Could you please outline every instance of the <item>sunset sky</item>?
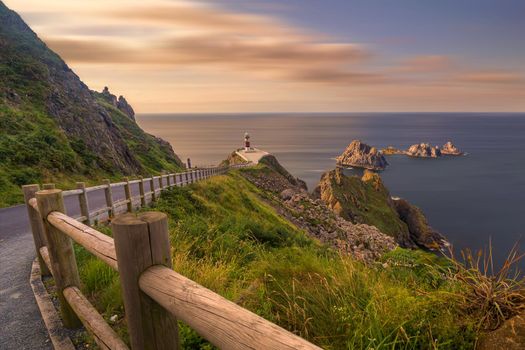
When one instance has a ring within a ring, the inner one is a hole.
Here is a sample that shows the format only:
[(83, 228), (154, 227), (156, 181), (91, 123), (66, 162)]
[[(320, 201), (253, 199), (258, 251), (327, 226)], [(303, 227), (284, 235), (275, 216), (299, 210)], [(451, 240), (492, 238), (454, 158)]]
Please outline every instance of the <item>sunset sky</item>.
[(50, 47), (61, 55), (88, 86), (99, 91), (106, 85), (116, 94), (124, 94), (138, 112), (324, 112), (367, 111), (525, 111), (525, 1), (495, 0), (437, 0), (433, 1), (377, 0), (265, 0), (183, 1), (90, 0), (86, 1), (56, 0), (5, 0), (6, 5), (17, 12)]

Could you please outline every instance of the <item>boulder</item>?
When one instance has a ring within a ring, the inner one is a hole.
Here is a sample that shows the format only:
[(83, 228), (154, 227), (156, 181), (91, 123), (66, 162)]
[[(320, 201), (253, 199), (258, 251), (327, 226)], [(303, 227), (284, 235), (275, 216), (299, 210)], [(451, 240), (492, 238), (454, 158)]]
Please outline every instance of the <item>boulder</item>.
[(463, 155), (463, 151), (462, 153), (459, 149), (458, 150), (455, 146), (451, 141), (446, 142), (441, 149), (441, 153), (445, 155), (451, 155), (458, 156)]
[(341, 166), (348, 166), (374, 170), (384, 170), (388, 164), (382, 152), (358, 140), (353, 140), (339, 157), (336, 158), (337, 164)]
[(486, 334), (481, 338), (477, 347), (478, 350), (490, 350), (494, 349), (517, 350), (525, 349), (525, 313), (514, 317), (504, 322), (502, 326), (496, 330)]

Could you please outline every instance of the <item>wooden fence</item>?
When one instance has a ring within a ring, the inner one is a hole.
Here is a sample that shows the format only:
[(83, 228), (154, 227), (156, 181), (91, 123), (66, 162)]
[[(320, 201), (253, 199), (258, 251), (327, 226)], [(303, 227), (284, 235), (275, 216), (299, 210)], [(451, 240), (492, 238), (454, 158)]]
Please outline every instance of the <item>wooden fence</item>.
[[(53, 275), (57, 289), (61, 315), (65, 328), (75, 328), (83, 324), (102, 349), (128, 349), (127, 345), (123, 342), (81, 292), (79, 275), (72, 241), (76, 242), (119, 273), (129, 336), (132, 349), (179, 349), (179, 341), (177, 320), (181, 320), (210, 342), (222, 349), (318, 349), (320, 348), (266, 320), (190, 280), (172, 270), (167, 218), (165, 214), (158, 212), (141, 212), (133, 215), (134, 210), (155, 201), (162, 190), (175, 186), (182, 186), (227, 172), (231, 167), (213, 167), (112, 184), (107, 179), (103, 185), (90, 187), (78, 182), (77, 190), (61, 191), (50, 184), (44, 185), (41, 191), (38, 185), (25, 185), (23, 189), (38, 259), (43, 275)], [(64, 197), (78, 195), (80, 216), (74, 218), (65, 214)], [(90, 212), (88, 193), (103, 190), (107, 205)], [(113, 239), (89, 226), (96, 220), (103, 220), (111, 219)], [(113, 189), (123, 186), (125, 196), (123, 200), (114, 201)], [(139, 195), (133, 196), (131, 187), (138, 183)]]

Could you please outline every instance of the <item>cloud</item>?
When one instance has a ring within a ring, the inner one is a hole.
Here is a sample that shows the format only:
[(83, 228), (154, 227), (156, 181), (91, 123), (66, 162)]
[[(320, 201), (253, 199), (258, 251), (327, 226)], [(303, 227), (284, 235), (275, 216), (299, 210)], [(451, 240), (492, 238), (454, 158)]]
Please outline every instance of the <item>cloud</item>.
[(525, 85), (525, 77), (521, 75), (517, 72), (508, 70), (481, 70), (477, 71), (472, 71), (457, 75), (455, 79), (459, 82), (480, 84), (499, 85)]
[(417, 55), (404, 60), (399, 67), (395, 68), (398, 72), (411, 73), (424, 73), (442, 71), (453, 67), (453, 61), (450, 57), (443, 55)]

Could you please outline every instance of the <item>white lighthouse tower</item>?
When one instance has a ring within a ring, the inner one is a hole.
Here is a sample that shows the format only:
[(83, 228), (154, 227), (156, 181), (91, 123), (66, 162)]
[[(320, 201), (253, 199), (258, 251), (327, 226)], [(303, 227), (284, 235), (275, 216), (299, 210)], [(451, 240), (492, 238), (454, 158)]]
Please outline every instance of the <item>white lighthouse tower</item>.
[(251, 147), (250, 140), (250, 136), (248, 132), (245, 132), (244, 137), (244, 149), (247, 153), (248, 152), (254, 149), (252, 148)]

